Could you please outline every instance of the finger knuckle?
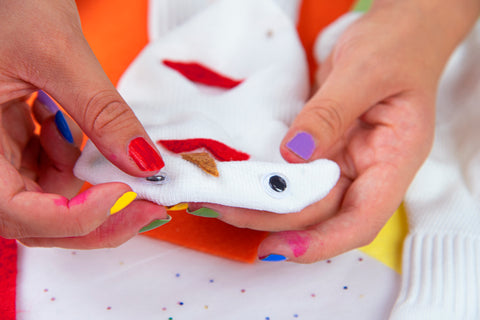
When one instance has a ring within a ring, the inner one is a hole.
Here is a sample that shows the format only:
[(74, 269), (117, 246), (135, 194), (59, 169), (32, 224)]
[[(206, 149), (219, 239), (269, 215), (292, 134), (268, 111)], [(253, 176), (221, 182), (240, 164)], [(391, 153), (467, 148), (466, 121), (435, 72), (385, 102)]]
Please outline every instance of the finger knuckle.
[(136, 118), (131, 110), (121, 98), (120, 98), (116, 92), (109, 90), (105, 90), (97, 93), (90, 98), (86, 104), (83, 119), (87, 126), (87, 129), (101, 136), (109, 132), (120, 131), (128, 126), (131, 120)]
[(90, 221), (85, 218), (84, 218), (77, 216), (70, 223), (70, 227), (68, 231), (67, 232), (69, 236), (84, 236), (90, 233), (94, 228), (92, 225), (91, 221)]
[(342, 108), (341, 104), (336, 101), (323, 99), (315, 102), (315, 106), (311, 108), (309, 115), (310, 121), (316, 124), (321, 126), (323, 130), (323, 134), (329, 134), (332, 136), (338, 136), (344, 131), (345, 125), (345, 120), (341, 112)]

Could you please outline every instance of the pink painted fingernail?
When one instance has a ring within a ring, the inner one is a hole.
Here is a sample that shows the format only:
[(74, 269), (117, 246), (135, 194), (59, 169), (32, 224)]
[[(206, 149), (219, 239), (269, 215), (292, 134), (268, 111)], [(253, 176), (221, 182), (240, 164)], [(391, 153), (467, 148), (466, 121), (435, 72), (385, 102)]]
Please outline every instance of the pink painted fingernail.
[(294, 153), (303, 159), (308, 160), (312, 155), (315, 149), (315, 143), (313, 137), (309, 133), (303, 132), (299, 132), (288, 142), (286, 143), (286, 147)]
[(164, 167), (164, 163), (163, 160), (158, 153), (143, 137), (138, 137), (131, 141), (128, 147), (128, 151), (130, 156), (135, 162), (139, 168), (143, 171), (158, 171)]

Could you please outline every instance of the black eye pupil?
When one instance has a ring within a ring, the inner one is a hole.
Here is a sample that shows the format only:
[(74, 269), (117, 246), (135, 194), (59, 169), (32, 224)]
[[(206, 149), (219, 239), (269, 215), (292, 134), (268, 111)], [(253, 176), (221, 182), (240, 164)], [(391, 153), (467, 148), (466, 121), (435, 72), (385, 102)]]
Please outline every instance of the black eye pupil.
[(269, 184), (272, 189), (277, 192), (282, 192), (286, 190), (287, 186), (286, 180), (277, 175), (275, 175), (269, 178)]
[(165, 180), (167, 178), (163, 175), (154, 175), (156, 176), (152, 176), (146, 177), (146, 180), (152, 182), (161, 182)]

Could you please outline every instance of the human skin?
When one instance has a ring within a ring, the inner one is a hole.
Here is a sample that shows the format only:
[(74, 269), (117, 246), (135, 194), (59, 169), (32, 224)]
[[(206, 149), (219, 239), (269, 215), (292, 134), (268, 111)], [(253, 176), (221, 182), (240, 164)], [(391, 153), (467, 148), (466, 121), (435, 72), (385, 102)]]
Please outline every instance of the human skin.
[[(309, 263), (329, 258), (371, 242), (398, 207), (414, 175), (428, 155), (432, 143), (435, 121), (435, 99), (438, 82), (444, 67), (451, 53), (472, 27), (479, 15), (480, 2), (471, 0), (450, 1), (408, 0), (403, 1), (377, 0), (368, 13), (352, 24), (341, 36), (327, 60), (320, 67), (317, 80), (319, 88), (294, 121), (281, 146), (281, 154), (289, 162), (302, 162), (327, 157), (338, 163), (342, 173), (339, 182), (327, 197), (300, 212), (284, 215), (208, 204), (192, 205), (191, 211), (199, 206), (208, 207), (220, 213), (219, 219), (236, 226), (272, 232), (261, 244), (258, 250), (259, 258), (274, 254), (282, 255), (293, 262)], [(285, 145), (300, 131), (312, 135), (315, 146), (312, 156), (305, 161)]]
[[(165, 208), (146, 201), (136, 201), (115, 215), (110, 216), (110, 209), (121, 196), (131, 190), (129, 186), (119, 183), (109, 183), (96, 186), (81, 194), (76, 195), (83, 183), (74, 177), (72, 170), (80, 152), (82, 133), (72, 120), (69, 124), (75, 143), (68, 143), (57, 130), (53, 113), (36, 100), (33, 106), (33, 113), (41, 128), (39, 134), (35, 134), (32, 116), (26, 98), (38, 90), (42, 90), (54, 98), (94, 142), (105, 156), (122, 170), (134, 176), (145, 177), (157, 173), (159, 165), (151, 162), (138, 162), (143, 155), (137, 152), (136, 161), (132, 156), (129, 142), (142, 137), (141, 150), (153, 145), (143, 128), (107, 77), (90, 49), (82, 33), (74, 0), (34, 0), (18, 1), (0, 0), (0, 38), (2, 42), (0, 51), (0, 236), (17, 239), (29, 246), (51, 246), (86, 249), (117, 246), (137, 234), (142, 227), (157, 219), (165, 219), (167, 215)], [(148, 151), (150, 159), (157, 159), (158, 154)]]

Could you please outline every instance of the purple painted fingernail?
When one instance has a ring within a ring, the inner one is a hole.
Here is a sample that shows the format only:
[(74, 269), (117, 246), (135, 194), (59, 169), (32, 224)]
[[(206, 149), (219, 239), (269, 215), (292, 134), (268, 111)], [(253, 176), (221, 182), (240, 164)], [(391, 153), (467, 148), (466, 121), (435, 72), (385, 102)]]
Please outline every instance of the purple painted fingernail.
[(55, 114), (59, 109), (55, 102), (42, 90), (40, 90), (38, 91), (37, 100), (48, 108), (48, 110)]
[(299, 132), (288, 142), (286, 143), (286, 147), (294, 153), (303, 159), (308, 160), (312, 155), (315, 149), (315, 143), (313, 137), (309, 133), (303, 132)]

